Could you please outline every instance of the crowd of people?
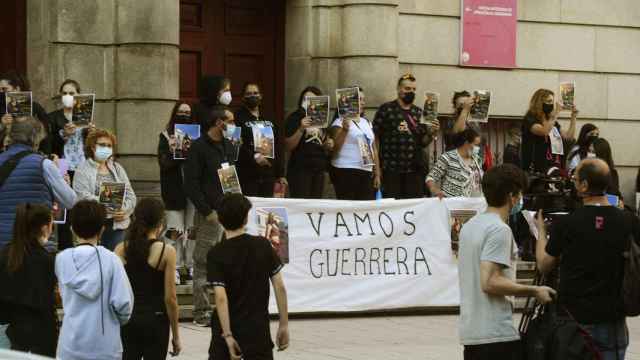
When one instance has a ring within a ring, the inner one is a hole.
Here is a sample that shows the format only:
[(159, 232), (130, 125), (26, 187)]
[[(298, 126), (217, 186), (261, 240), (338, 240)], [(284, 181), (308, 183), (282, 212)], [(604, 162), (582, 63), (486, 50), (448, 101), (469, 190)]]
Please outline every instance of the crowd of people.
[[(181, 351), (176, 285), (192, 281), (195, 325), (212, 326), (211, 358), (270, 359), (273, 345), (268, 320), (269, 281), (273, 283), (280, 316), (277, 347), (285, 350), (289, 342), (286, 292), (280, 271), (283, 265), (267, 239), (245, 234), (251, 204), (245, 196), (274, 197), (288, 193), (292, 198), (323, 199), (328, 174), (338, 200), (406, 199), (428, 197), (485, 197), (489, 209), (463, 226), (460, 239), (461, 335), (466, 359), (489, 359), (496, 354), (515, 353), (519, 336), (511, 324), (511, 312), (507, 295), (529, 295), (547, 303), (557, 294), (552, 288), (519, 285), (513, 281), (516, 249), (509, 221), (522, 210), (522, 195), (527, 189), (526, 174), (549, 174), (572, 179), (585, 206), (554, 227), (547, 244), (545, 227), (540, 218), (536, 257), (540, 271), (547, 273), (558, 266), (573, 276), (560, 280), (559, 300), (592, 335), (604, 353), (624, 354), (628, 341), (622, 312), (596, 313), (590, 307), (615, 309), (619, 301), (602, 299), (619, 284), (621, 259), (616, 258), (629, 234), (636, 235), (634, 226), (626, 226), (628, 212), (610, 207), (606, 195), (617, 195), (619, 208), (625, 208), (610, 145), (594, 124), (584, 124), (575, 140), (578, 109), (572, 107), (567, 130), (558, 121), (562, 106), (554, 93), (543, 88), (534, 92), (523, 120), (519, 150), (506, 152), (501, 166), (484, 144), (483, 125), (469, 120), (475, 100), (466, 90), (453, 94), (453, 116), (425, 123), (422, 110), (416, 103), (417, 78), (407, 73), (396, 82), (397, 98), (379, 106), (372, 121), (365, 116), (365, 90), (359, 86), (360, 117), (346, 119), (339, 112), (326, 130), (313, 127), (307, 113), (308, 97), (324, 94), (314, 85), (301, 90), (296, 109), (281, 125), (263, 112), (261, 85), (252, 81), (242, 85), (242, 104), (232, 112), (231, 80), (221, 76), (206, 76), (201, 80), (198, 104), (176, 103), (158, 140), (157, 154), (160, 169), (161, 199), (137, 199), (125, 168), (116, 161), (117, 137), (108, 130), (72, 122), (73, 97), (82, 92), (79, 82), (69, 79), (58, 88), (62, 107), (48, 114), (34, 100), (32, 116), (14, 117), (4, 112), (0, 126), (0, 288), (0, 348), (7, 338), (12, 349), (69, 359), (163, 358)], [(232, 165), (236, 167), (242, 194), (225, 194), (217, 172)], [(0, 76), (0, 92), (30, 90), (26, 77), (11, 72)], [(116, 209), (100, 202), (103, 186), (112, 183), (123, 184), (122, 202)], [(182, 144), (185, 156), (177, 157), (177, 125), (199, 125), (200, 136)], [(269, 127), (274, 136), (273, 157), (259, 151), (253, 132)], [(432, 159), (428, 148), (439, 136), (444, 140), (445, 153)], [(59, 292), (64, 315), (61, 329), (57, 329), (55, 289)], [(55, 226), (52, 208), (67, 209), (67, 220)], [(363, 160), (362, 143), (373, 149), (371, 162)], [(616, 246), (603, 246), (598, 239), (610, 237)], [(241, 134), (239, 148), (232, 138), (239, 127)], [(596, 225), (580, 232), (578, 223)], [(609, 332), (617, 333), (614, 352)], [(209, 291), (212, 286), (215, 294), (215, 312)], [(573, 240), (590, 239), (578, 247)]]

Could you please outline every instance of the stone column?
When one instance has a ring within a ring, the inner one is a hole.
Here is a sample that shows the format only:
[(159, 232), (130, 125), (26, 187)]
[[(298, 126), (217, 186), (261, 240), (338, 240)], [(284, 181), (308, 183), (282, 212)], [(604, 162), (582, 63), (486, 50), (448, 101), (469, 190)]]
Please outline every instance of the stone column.
[(169, 119), (171, 109), (179, 95), (178, 61), (179, 51), (179, 2), (174, 0), (90, 0), (86, 1), (66, 0), (28, 0), (28, 71), (36, 98), (44, 103), (48, 110), (52, 111), (61, 105), (52, 99), (57, 95), (59, 85), (64, 79), (71, 78), (80, 82), (83, 93), (95, 92), (97, 100), (95, 118), (96, 125), (114, 131), (118, 138), (118, 151), (132, 181), (158, 181), (158, 169), (155, 157), (159, 132)]

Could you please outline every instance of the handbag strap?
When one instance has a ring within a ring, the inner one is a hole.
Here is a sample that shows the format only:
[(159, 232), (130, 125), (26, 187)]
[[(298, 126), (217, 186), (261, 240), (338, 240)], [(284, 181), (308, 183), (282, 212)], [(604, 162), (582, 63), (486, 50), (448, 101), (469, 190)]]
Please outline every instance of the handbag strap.
[(5, 182), (23, 158), (31, 154), (34, 154), (34, 152), (30, 150), (26, 150), (18, 153), (14, 155), (5, 162), (0, 168), (0, 189), (4, 184)]

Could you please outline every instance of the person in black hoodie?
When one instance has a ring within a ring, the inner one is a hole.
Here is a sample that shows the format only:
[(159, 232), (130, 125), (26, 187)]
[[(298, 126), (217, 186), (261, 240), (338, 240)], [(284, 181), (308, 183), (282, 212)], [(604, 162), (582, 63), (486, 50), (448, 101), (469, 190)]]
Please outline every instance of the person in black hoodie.
[(209, 326), (211, 317), (211, 308), (207, 291), (206, 268), (207, 263), (206, 256), (212, 245), (220, 241), (223, 230), (218, 221), (217, 212), (217, 206), (224, 193), (218, 175), (218, 170), (226, 166), (235, 165), (235, 150), (233, 145), (225, 136), (227, 129), (227, 124), (233, 124), (233, 114), (222, 105), (213, 106), (206, 124), (208, 130), (205, 135), (196, 140), (191, 146), (187, 160), (184, 166), (184, 188), (188, 197), (197, 209), (196, 218), (196, 243), (194, 253), (193, 294), (194, 308), (193, 312), (194, 322), (200, 326)]
[(174, 107), (169, 121), (165, 129), (159, 136), (158, 153), (158, 159), (160, 170), (161, 196), (166, 208), (167, 228), (166, 236), (176, 244), (177, 258), (176, 283), (180, 284), (181, 278), (180, 269), (184, 270), (184, 279), (189, 281), (193, 274), (193, 254), (195, 242), (189, 239), (189, 235), (193, 232), (195, 208), (192, 202), (188, 200), (184, 188), (184, 160), (174, 159), (175, 138), (174, 133), (176, 124), (193, 124), (191, 105), (179, 101)]
[(200, 102), (194, 105), (193, 110), (193, 118), (196, 123), (200, 124), (201, 128), (200, 129), (203, 137), (208, 131), (208, 125), (212, 108), (217, 105), (222, 105), (227, 106), (231, 104), (232, 98), (230, 90), (231, 84), (230, 80), (222, 76), (212, 76), (208, 75), (200, 79), (198, 93), (199, 91)]
[[(21, 91), (26, 92), (31, 91), (29, 82), (26, 76), (11, 70), (0, 76), (0, 96), (4, 96), (4, 92)], [(46, 137), (40, 144), (39, 151), (49, 156), (52, 152), (52, 141), (50, 124), (47, 113), (43, 106), (34, 100), (32, 102), (32, 116), (41, 122), (46, 132)], [(2, 141), (0, 147), (4, 147), (4, 140), (7, 134), (7, 125), (11, 124), (14, 120), (12, 116), (8, 114), (4, 114), (4, 109), (3, 112), (2, 121), (0, 125), (0, 138)]]
[[(237, 161), (237, 170), (243, 194), (247, 196), (268, 197), (273, 197), (276, 180), (282, 184), (287, 184), (284, 175), (284, 158), (278, 128), (274, 123), (265, 119), (261, 109), (262, 95), (258, 83), (248, 82), (243, 85), (243, 105), (235, 114), (235, 119), (242, 132), (242, 143)], [(255, 150), (253, 133), (255, 127), (272, 127), (275, 141), (275, 159), (269, 159)]]
[(289, 115), (286, 121), (285, 147), (290, 156), (288, 164), (287, 177), (290, 189), (290, 197), (295, 198), (318, 199), (323, 198), (326, 173), (329, 161), (329, 154), (333, 149), (334, 143), (332, 139), (328, 137), (324, 129), (310, 129), (311, 119), (306, 116), (307, 97), (322, 95), (322, 91), (316, 87), (310, 85), (300, 93), (297, 110)]
[(56, 356), (57, 326), (55, 311), (54, 291), (56, 280), (54, 262), (43, 246), (49, 238), (53, 230), (53, 222), (51, 210), (46, 205), (25, 203), (17, 207), (13, 239), (0, 253), (0, 323), (8, 324), (7, 335), (11, 342), (11, 349), (52, 357)]

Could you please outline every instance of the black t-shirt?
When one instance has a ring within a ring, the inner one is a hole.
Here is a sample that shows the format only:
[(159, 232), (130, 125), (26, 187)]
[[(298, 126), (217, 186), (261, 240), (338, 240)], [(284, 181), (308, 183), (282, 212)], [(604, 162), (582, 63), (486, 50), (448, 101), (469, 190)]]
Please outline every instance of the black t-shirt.
[[(623, 272), (623, 251), (632, 231), (637, 235), (637, 231), (632, 230), (632, 221), (622, 210), (611, 206), (585, 206), (566, 216), (558, 219), (551, 229), (551, 235), (545, 251), (550, 255), (560, 257), (559, 275), (560, 279), (558, 292), (560, 304), (564, 305), (580, 323), (589, 324), (612, 322), (622, 317), (622, 300), (620, 296)], [(635, 223), (633, 228), (638, 229)]]
[[(306, 129), (298, 145), (291, 153), (288, 165), (289, 170), (309, 170), (313, 171), (324, 170), (328, 167), (328, 156), (323, 147), (323, 142), (326, 136), (324, 129)], [(290, 137), (294, 135), (300, 126), (302, 120), (306, 115), (305, 110), (300, 108), (288, 116), (286, 123), (286, 137)]]
[[(532, 113), (526, 113), (522, 127), (522, 168), (527, 171), (533, 167), (533, 171), (542, 173), (546, 172), (549, 168), (554, 166), (564, 168), (564, 156), (556, 155), (552, 154), (551, 143), (549, 135), (543, 136), (537, 136), (530, 131), (534, 124), (540, 124), (540, 122)], [(561, 127), (557, 121), (554, 126), (560, 131)]]
[(427, 131), (426, 125), (419, 122), (422, 115), (422, 109), (414, 105), (408, 110), (402, 109), (396, 100), (381, 105), (375, 115), (373, 123), (373, 129), (380, 146), (379, 152), (382, 169), (394, 173), (426, 172), (427, 165), (422, 153), (423, 148), (428, 145), (423, 142), (423, 138)]
[[(269, 326), (268, 309), (270, 290), (269, 282), (271, 277), (275, 275), (282, 269), (283, 265), (275, 251), (267, 239), (246, 234), (233, 238), (224, 240), (216, 245), (209, 251), (207, 259), (207, 280), (215, 286), (225, 287), (228, 299), (232, 333), (243, 349), (249, 346), (273, 348), (273, 344), (271, 340)], [(212, 321), (212, 328), (213, 334), (218, 335), (222, 332), (217, 318)]]

